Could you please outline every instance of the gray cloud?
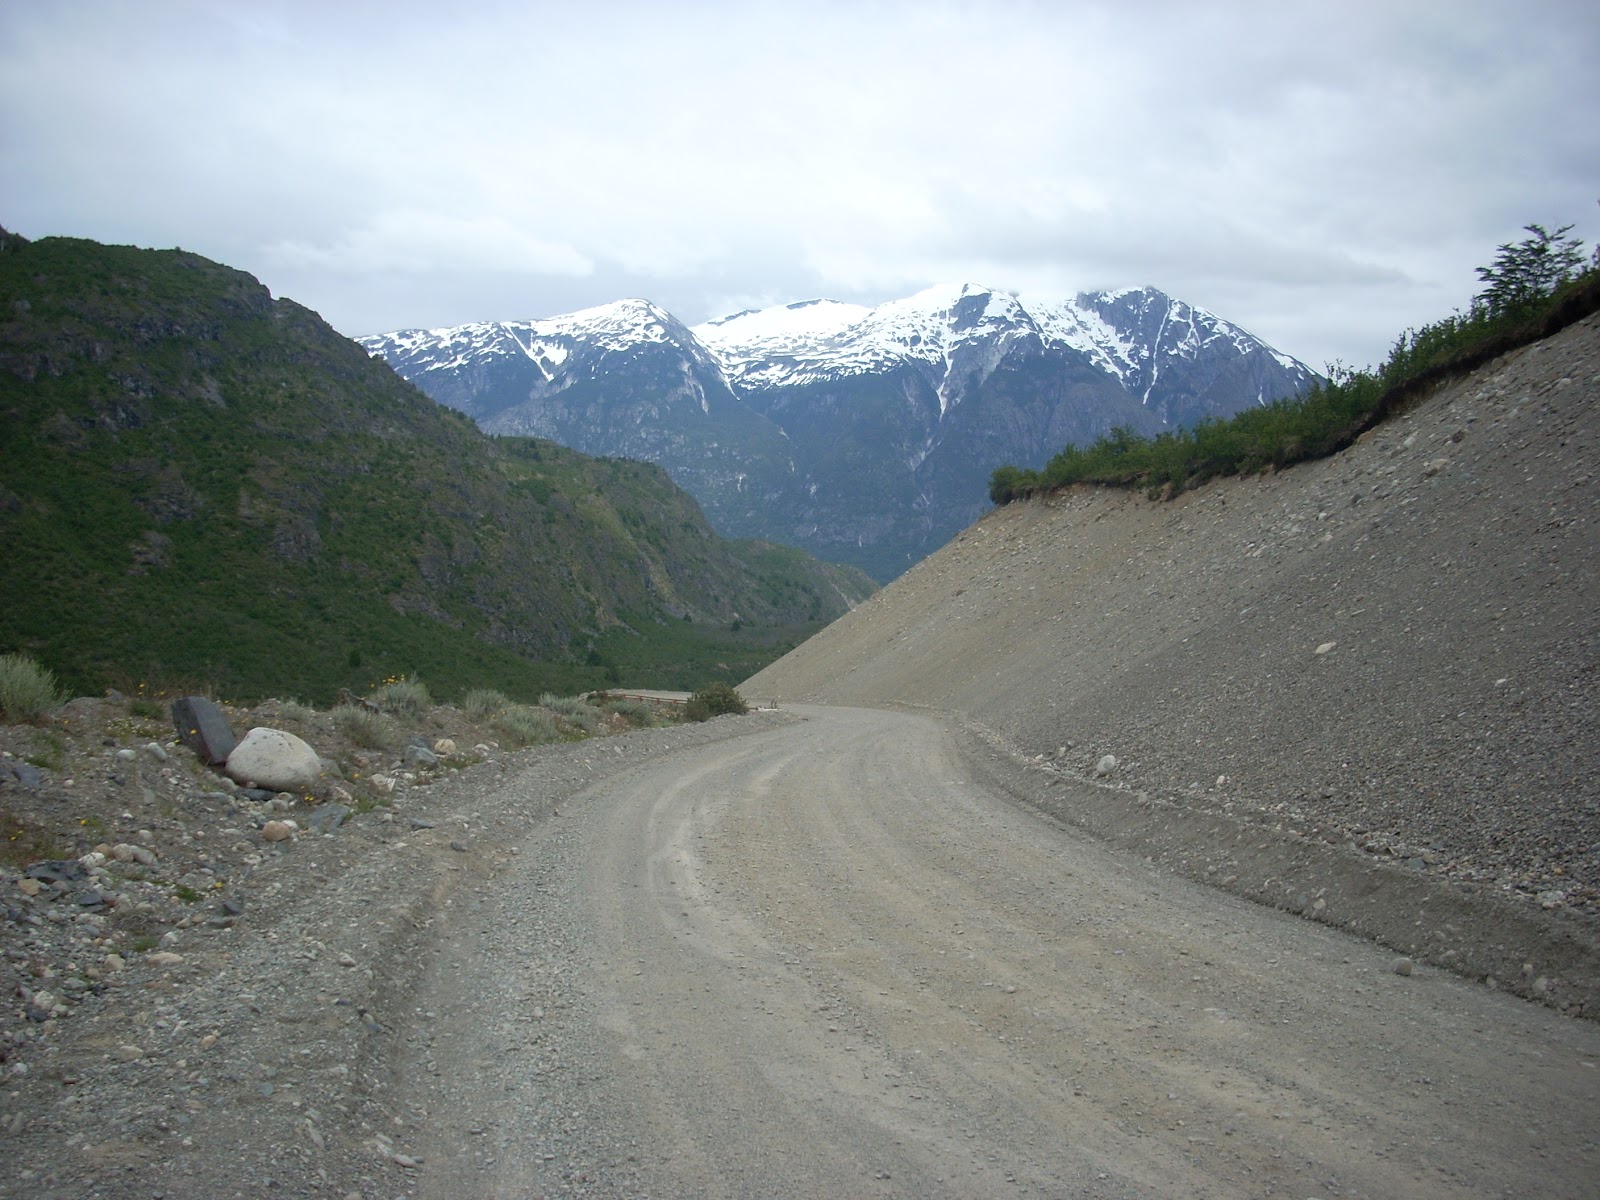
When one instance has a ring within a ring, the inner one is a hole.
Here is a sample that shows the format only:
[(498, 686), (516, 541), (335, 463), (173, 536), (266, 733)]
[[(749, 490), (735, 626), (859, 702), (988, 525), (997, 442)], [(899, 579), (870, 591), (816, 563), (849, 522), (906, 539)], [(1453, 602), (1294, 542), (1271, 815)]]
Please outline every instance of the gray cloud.
[(1217, 311), (1311, 362), (1378, 360), (1400, 329), (1445, 315), (1476, 290), (1475, 268), (1527, 221), (1574, 222), (1589, 241), (1598, 233), (1600, 23), (1585, 3), (1349, 3), (1337, 5), (1126, 3), (632, 4), (509, 4), (118, 3), (66, 2), (0, 9), (0, 222), (29, 236), (59, 234), (194, 249), (252, 272), (350, 332), (546, 315), (626, 295), (647, 295), (692, 322), (751, 304), (829, 295), (870, 304), (954, 278), (1058, 294), (1145, 282)]

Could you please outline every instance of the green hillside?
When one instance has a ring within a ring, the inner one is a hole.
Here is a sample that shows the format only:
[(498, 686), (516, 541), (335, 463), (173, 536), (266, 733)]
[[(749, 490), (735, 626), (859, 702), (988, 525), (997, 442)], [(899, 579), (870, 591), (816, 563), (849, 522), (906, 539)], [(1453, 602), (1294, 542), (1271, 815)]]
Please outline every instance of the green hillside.
[(713, 534), (694, 502), (653, 465), (588, 458), (547, 442), (483, 436), (468, 418), (436, 404), (301, 306), (272, 296), (254, 278), (192, 254), (3, 235), (0, 273), (0, 650), (28, 651), (80, 692), (127, 685), (206, 687), (230, 696), (293, 695), (316, 701), (395, 673), (419, 672), (438, 692), (483, 685), (521, 694), (604, 685), (682, 685), (742, 677), (873, 590), (864, 575), (763, 544), (727, 542)]

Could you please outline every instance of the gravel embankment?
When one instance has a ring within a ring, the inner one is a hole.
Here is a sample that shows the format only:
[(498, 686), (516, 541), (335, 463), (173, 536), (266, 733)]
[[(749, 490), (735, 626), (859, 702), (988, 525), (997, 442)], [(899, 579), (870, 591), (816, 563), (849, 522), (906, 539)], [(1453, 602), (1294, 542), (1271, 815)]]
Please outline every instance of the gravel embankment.
[[(1173, 865), (1265, 900), (1397, 941), (1426, 898), (1504, 898), (1474, 933), (1444, 934), (1417, 951), (1573, 1010), (1600, 980), (1555, 982), (1557, 972), (1600, 974), (1595, 951), (1600, 908), (1600, 604), (1600, 505), (1595, 418), (1600, 391), (1600, 318), (1591, 318), (1445, 387), (1336, 458), (1263, 477), (1221, 481), (1164, 504), (1133, 493), (1085, 489), (996, 511), (867, 603), (746, 684), (747, 694), (793, 701), (912, 705), (958, 716), (1046, 773), (1091, 777), (1109, 754), (1107, 808), (1058, 814), (1136, 843), (1171, 825)], [(1517, 945), (1476, 954), (1504, 921), (1535, 930), (1549, 961), (1515, 961)], [(1290, 849), (1253, 865), (1228, 850), (1247, 828), (1290, 839)], [(1378, 877), (1408, 898), (1385, 916), (1360, 894)], [(1341, 876), (1347, 904), (1316, 893)]]

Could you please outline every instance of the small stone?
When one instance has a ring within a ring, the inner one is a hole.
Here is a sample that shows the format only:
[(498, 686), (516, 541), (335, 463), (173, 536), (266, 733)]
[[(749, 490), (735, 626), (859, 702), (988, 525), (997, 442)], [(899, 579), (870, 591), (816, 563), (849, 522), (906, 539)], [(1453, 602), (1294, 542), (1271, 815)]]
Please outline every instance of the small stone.
[(451, 739), (447, 737), (441, 737), (434, 742), (432, 748), (435, 754), (441, 756), (448, 756), (456, 753), (456, 743)]
[(392, 794), (395, 790), (396, 784), (394, 779), (386, 775), (379, 773), (370, 776), (368, 782), (373, 791), (382, 794)]
[(1317, 656), (1325, 656), (1333, 651), (1337, 646), (1337, 642), (1332, 641), (1319, 644), (1313, 653)]
[(438, 756), (426, 746), (411, 744), (404, 749), (403, 759), (408, 764), (426, 767), (437, 766), (439, 762)]
[(30, 897), (37, 896), (41, 888), (40, 880), (31, 878), (21, 878), (16, 881), (18, 889), (26, 895)]
[(144, 1057), (144, 1052), (141, 1047), (131, 1044), (121, 1044), (114, 1051), (114, 1057), (123, 1062), (134, 1062)]
[(352, 968), (358, 965), (356, 959), (347, 953), (342, 953), (337, 958), (338, 964), (344, 967)]
[(156, 966), (174, 966), (184, 962), (184, 955), (171, 951), (158, 951), (147, 955), (147, 961)]
[(1105, 777), (1115, 771), (1118, 765), (1118, 760), (1113, 754), (1106, 754), (1099, 759), (1094, 768), (1094, 774), (1098, 777)]
[(307, 826), (311, 831), (326, 834), (335, 832), (352, 813), (353, 809), (347, 805), (336, 803), (330, 803), (319, 807), (307, 821)]
[(165, 762), (169, 760), (169, 755), (165, 748), (157, 743), (153, 742), (147, 744), (143, 747), (146, 752), (158, 762)]
[(1403, 977), (1410, 977), (1413, 973), (1414, 967), (1413, 960), (1408, 957), (1398, 957), (1390, 965), (1390, 972)]
[(294, 825), (291, 821), (277, 820), (265, 822), (262, 828), (261, 833), (264, 840), (270, 842), (280, 842), (290, 839), (294, 832)]

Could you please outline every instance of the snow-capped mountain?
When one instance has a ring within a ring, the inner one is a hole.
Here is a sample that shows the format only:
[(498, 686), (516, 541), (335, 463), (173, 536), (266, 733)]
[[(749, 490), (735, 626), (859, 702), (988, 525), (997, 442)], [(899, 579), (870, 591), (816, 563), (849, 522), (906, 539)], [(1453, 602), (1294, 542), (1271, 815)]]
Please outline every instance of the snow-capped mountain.
[(987, 477), (997, 465), (1038, 466), (1069, 442), (1088, 442), (1120, 424), (1153, 433), (1304, 391), (1313, 372), (1223, 319), (1148, 288), (1085, 294), (1066, 300), (1021, 296), (970, 284), (940, 286), (873, 308), (821, 299), (737, 314), (690, 328), (645, 300), (628, 300), (544, 320), (404, 331), (358, 339), (434, 398), (470, 414), (488, 431), (543, 436), (591, 453), (660, 462), (700, 502), (721, 532), (788, 542), (890, 579), (939, 545), (987, 507)]

